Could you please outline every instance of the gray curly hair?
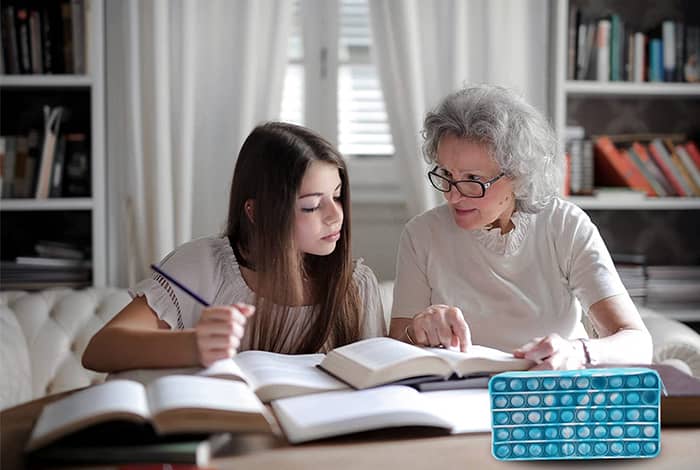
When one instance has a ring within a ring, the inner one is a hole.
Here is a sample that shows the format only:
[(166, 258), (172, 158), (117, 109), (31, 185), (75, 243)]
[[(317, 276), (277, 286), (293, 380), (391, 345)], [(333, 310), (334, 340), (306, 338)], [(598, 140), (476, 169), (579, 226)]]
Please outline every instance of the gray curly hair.
[(559, 150), (554, 131), (542, 114), (509, 89), (490, 85), (475, 85), (466, 87), (449, 95), (432, 111), (427, 113), (423, 125), (423, 155), (428, 163), (436, 163), (438, 145), (442, 136), (449, 134), (488, 146), (492, 156), (506, 175), (513, 179), (517, 210), (529, 213), (538, 212), (554, 197), (560, 193), (564, 167), (564, 156)]

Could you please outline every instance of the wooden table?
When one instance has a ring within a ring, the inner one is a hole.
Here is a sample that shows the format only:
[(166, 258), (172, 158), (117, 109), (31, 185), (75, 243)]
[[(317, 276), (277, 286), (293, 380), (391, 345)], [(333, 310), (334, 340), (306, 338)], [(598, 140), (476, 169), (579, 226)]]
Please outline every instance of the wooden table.
[[(414, 437), (407, 431), (378, 431), (359, 437), (348, 437), (295, 446), (290, 446), (270, 436), (256, 435), (246, 435), (235, 438), (228, 455), (214, 459), (213, 467), (223, 469), (322, 469), (326, 468), (341, 469), (417, 469), (446, 470), (450, 469), (535, 468), (560, 468), (564, 466), (580, 468), (600, 468), (604, 463), (607, 468), (652, 469), (700, 469), (700, 427), (686, 428), (662, 428), (661, 455), (653, 459), (635, 459), (575, 461), (500, 462), (494, 459), (490, 451), (491, 434), (470, 434), (450, 436)], [(64, 395), (59, 394), (29, 402), (0, 412), (0, 467), (4, 470), (23, 468), (22, 451), (37, 417), (43, 405)]]

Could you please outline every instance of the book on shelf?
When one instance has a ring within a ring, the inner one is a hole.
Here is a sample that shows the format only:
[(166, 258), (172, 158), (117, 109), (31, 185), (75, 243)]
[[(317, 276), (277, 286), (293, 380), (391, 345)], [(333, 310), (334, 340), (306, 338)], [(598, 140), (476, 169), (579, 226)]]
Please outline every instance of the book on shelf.
[(81, 260), (86, 258), (86, 253), (77, 245), (78, 244), (51, 240), (40, 240), (33, 246), (38, 255), (43, 257), (68, 259)]
[(454, 390), (421, 393), (410, 387), (397, 384), (363, 390), (339, 391), (283, 399), (272, 401), (272, 408), (283, 432), (289, 442), (293, 444), (344, 435), (387, 428), (417, 427), (446, 434), (489, 432), (491, 424), (489, 392), (487, 388)]
[(633, 147), (622, 150), (623, 154), (637, 167), (651, 187), (652, 192), (646, 193), (651, 196), (658, 196), (663, 197), (668, 196), (668, 193), (664, 187), (658, 179), (658, 176), (663, 176), (659, 174), (658, 175), (650, 168), (645, 160), (639, 156)]
[(656, 163), (677, 194), (682, 197), (690, 196), (692, 192), (684, 180), (675, 164), (673, 162), (662, 139), (656, 138), (649, 143), (649, 152)]
[(30, 265), (39, 267), (63, 267), (86, 268), (92, 268), (92, 262), (88, 260), (81, 260), (61, 258), (53, 258), (37, 256), (17, 256), (15, 262), (19, 265)]
[(486, 372), (493, 373), (505, 371), (529, 369), (535, 363), (526, 359), (515, 358), (512, 354), (479, 345), (471, 345), (466, 352), (459, 352), (441, 348), (424, 348), (415, 346), (387, 337), (366, 339), (336, 348), (328, 352), (319, 365), (322, 369), (358, 389), (362, 389), (409, 379), (416, 381), (432, 381), (437, 378), (462, 377)]
[(178, 373), (235, 380), (245, 383), (260, 400), (266, 403), (278, 398), (349, 388), (345, 383), (327, 374), (317, 367), (325, 355), (320, 353), (314, 354), (287, 355), (264, 351), (244, 351), (236, 354), (233, 359), (225, 359), (217, 361), (207, 368), (171, 369), (141, 369), (111, 374), (107, 380), (132, 380), (144, 384), (148, 384), (161, 377)]
[(39, 172), (36, 187), (35, 197), (39, 199), (48, 198), (50, 193), (52, 172), (54, 168), (54, 162), (56, 151), (57, 138), (58, 138), (63, 110), (60, 106), (52, 108), (45, 105), (43, 110), (44, 116), (44, 138), (39, 167)]
[(698, 169), (700, 169), (700, 151), (698, 147), (694, 141), (690, 140), (685, 143), (685, 148), (688, 153)]
[(628, 157), (625, 153), (621, 153), (617, 148), (609, 136), (598, 136), (595, 140), (595, 177), (596, 185), (603, 186), (619, 186), (628, 187), (645, 192), (648, 195), (655, 195), (653, 188), (641, 172)]
[(119, 464), (137, 464), (158, 463), (170, 465), (177, 464), (192, 464), (194, 469), (209, 466), (212, 458), (232, 441), (230, 433), (196, 434), (182, 434), (163, 436), (158, 436), (145, 426), (141, 429), (136, 429), (132, 426), (124, 426), (124, 432), (119, 432), (119, 424), (109, 423), (106, 427), (94, 426), (82, 432), (78, 432), (50, 444), (28, 454), (28, 468), (42, 468), (50, 466)]
[(664, 144), (673, 164), (675, 165), (682, 179), (685, 186), (689, 190), (689, 195), (700, 196), (700, 186), (697, 185), (690, 172), (690, 170), (677, 152), (674, 144), (670, 139), (665, 139)]
[(154, 380), (145, 386), (135, 381), (115, 380), (82, 390), (46, 405), (42, 410), (28, 440), (26, 451), (31, 452), (79, 431), (89, 432), (99, 425), (107, 429), (113, 425), (119, 428), (121, 432), (137, 432), (147, 424), (156, 435), (167, 435), (181, 433), (210, 433), (239, 431), (277, 433), (276, 422), (267, 409), (246, 384), (242, 382), (215, 378), (179, 375), (171, 375)]
[(659, 196), (675, 196), (676, 192), (659, 167), (649, 155), (645, 146), (638, 141), (635, 140), (632, 144), (629, 150), (630, 154), (635, 156), (647, 170), (648, 175), (650, 175), (650, 182), (654, 181), (657, 185), (655, 190)]

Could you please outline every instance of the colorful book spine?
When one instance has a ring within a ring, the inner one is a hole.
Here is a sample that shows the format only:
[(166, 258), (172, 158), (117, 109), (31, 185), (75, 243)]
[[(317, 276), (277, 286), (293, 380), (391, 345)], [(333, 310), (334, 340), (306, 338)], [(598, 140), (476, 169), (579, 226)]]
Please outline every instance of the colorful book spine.
[(649, 145), (649, 151), (666, 178), (679, 196), (684, 197), (689, 195), (689, 190), (682, 183), (681, 177), (670, 158), (663, 142), (661, 139), (654, 139)]

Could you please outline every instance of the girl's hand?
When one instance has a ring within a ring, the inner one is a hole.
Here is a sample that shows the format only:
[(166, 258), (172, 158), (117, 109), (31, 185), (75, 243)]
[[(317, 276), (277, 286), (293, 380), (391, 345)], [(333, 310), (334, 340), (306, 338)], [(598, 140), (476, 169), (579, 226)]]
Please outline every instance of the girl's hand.
[(580, 342), (576, 340), (567, 340), (555, 333), (546, 336), (535, 338), (528, 343), (515, 350), (513, 353), (515, 357), (533, 360), (537, 364), (530, 370), (563, 370), (582, 369), (585, 365), (585, 353)]
[(247, 304), (239, 303), (230, 306), (212, 306), (204, 309), (195, 329), (199, 361), (206, 368), (218, 359), (230, 358), (234, 356), (238, 348), (245, 329), (247, 318), (254, 314), (255, 307)]
[(432, 305), (422, 312), (413, 317), (412, 323), (407, 328), (407, 334), (414, 344), (426, 346), (442, 346), (446, 348), (463, 352), (472, 344), (470, 330), (459, 308), (445, 305)]

